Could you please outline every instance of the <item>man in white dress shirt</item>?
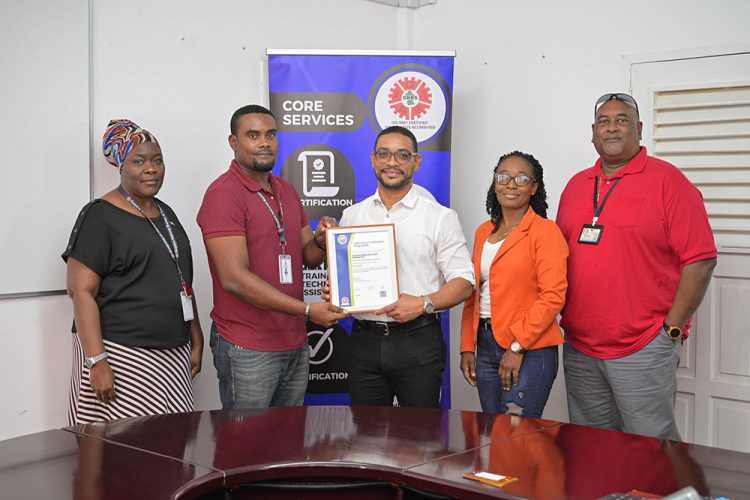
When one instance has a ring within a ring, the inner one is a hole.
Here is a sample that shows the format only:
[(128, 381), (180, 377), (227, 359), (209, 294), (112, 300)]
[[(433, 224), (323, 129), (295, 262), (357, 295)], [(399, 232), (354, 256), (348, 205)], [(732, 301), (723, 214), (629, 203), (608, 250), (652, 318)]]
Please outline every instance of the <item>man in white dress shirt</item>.
[(344, 226), (394, 223), (395, 227), (399, 280), (401, 295), (397, 301), (372, 313), (355, 314), (350, 347), (349, 382), (352, 405), (391, 406), (395, 395), (400, 406), (419, 407), (439, 407), (442, 376), (445, 367), (446, 349), (438, 311), (446, 310), (470, 297), (475, 281), (471, 259), (456, 212), (421, 194), (413, 182), (413, 173), (420, 168), (421, 160), (414, 134), (406, 128), (394, 126), (382, 130), (377, 136), (371, 160), (378, 182), (378, 189), (374, 194), (344, 211), (340, 224)]

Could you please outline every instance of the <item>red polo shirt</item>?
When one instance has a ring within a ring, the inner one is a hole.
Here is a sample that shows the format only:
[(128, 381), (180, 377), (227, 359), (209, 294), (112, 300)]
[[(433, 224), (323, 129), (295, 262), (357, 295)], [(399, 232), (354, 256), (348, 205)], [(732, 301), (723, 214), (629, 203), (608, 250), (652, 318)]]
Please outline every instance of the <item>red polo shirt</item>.
[[(673, 165), (648, 155), (644, 147), (625, 167), (610, 178), (603, 178), (601, 158), (594, 166), (579, 173), (570, 180), (561, 196), (557, 221), (569, 246), (568, 275), (568, 290), (561, 323), (568, 341), (581, 352), (600, 359), (619, 358), (636, 352), (656, 337), (672, 304), (683, 265), (718, 256), (700, 191)], [(600, 204), (609, 189), (613, 189), (597, 221), (604, 229), (598, 245), (578, 243), (583, 224), (592, 224), (594, 185), (596, 176), (601, 180)], [(622, 179), (612, 188), (617, 178)]]
[[(268, 175), (275, 195), (262, 191), (270, 206), (278, 215), (280, 210), (279, 203), (283, 206), (283, 217), (286, 239), (286, 253), (292, 257), (293, 284), (281, 284), (279, 278), (279, 257), (281, 253), (280, 238), (273, 218), (269, 210), (258, 195), (262, 187), (242, 172), (238, 164), (233, 160), (229, 169), (211, 184), (207, 190), (197, 218), (204, 240), (229, 236), (242, 236), (246, 237), (249, 262), (249, 270), (284, 293), (298, 299), (303, 300), (303, 269), (301, 231), (309, 222), (295, 189), (290, 183), (278, 177)], [(272, 352), (296, 349), (307, 343), (306, 327), (303, 319), (289, 315), (259, 308), (224, 290), (219, 280), (213, 261), (209, 256), (209, 265), (212, 278), (214, 305), (211, 316), (222, 336), (232, 344), (259, 351)]]

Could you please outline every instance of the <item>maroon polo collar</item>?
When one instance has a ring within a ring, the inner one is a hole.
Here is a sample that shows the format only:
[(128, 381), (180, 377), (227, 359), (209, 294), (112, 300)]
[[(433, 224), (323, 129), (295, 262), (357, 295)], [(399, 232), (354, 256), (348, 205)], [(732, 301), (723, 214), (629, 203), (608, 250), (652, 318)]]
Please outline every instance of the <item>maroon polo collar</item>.
[[(253, 179), (245, 173), (236, 161), (237, 160), (232, 160), (230, 167), (230, 172), (238, 178), (239, 180), (249, 191), (254, 192), (262, 191), (263, 187)], [(278, 184), (278, 179), (271, 173), (269, 173), (269, 181), (274, 192), (277, 192)]]

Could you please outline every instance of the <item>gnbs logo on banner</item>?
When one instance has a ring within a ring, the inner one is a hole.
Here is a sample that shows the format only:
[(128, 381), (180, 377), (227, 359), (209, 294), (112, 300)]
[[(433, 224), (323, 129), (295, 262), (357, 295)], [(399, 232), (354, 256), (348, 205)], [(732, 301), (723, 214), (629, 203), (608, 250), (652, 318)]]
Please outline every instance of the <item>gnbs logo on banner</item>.
[(387, 78), (376, 90), (373, 106), (375, 120), (380, 129), (396, 125), (405, 127), (413, 132), (419, 143), (428, 141), (441, 131), (445, 122), (447, 107), (447, 99), (442, 88), (431, 76), (426, 73), (413, 70), (399, 72)]

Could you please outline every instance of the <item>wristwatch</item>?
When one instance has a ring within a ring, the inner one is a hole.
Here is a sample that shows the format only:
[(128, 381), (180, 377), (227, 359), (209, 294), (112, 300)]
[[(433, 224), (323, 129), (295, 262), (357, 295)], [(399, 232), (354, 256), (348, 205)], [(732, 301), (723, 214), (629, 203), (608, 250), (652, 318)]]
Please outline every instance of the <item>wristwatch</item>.
[(423, 312), (426, 314), (432, 314), (435, 312), (433, 303), (428, 295), (423, 295), (424, 303), (423, 308)]
[(524, 354), (526, 351), (517, 340), (515, 340), (510, 344), (510, 349), (513, 353), (518, 354)]
[(93, 367), (96, 363), (108, 357), (108, 353), (105, 351), (93, 357), (85, 357), (84, 360), (84, 365), (89, 369)]
[(305, 308), (303, 319), (305, 322), (309, 321), (310, 311), (311, 307), (310, 303), (306, 303)]
[(663, 327), (671, 341), (675, 344), (683, 339), (684, 333), (682, 329), (678, 326), (671, 326), (664, 321)]

